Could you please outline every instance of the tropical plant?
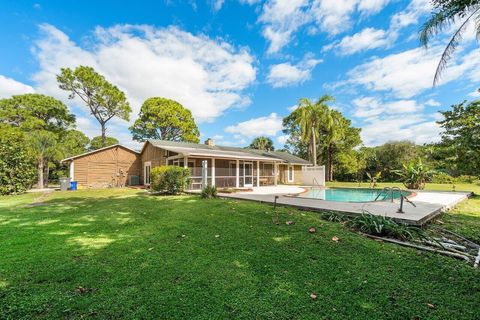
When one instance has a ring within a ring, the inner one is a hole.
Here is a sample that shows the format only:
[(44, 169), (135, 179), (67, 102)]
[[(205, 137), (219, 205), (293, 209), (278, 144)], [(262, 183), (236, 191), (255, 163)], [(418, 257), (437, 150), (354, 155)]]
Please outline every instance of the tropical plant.
[(370, 183), (369, 187), (371, 188), (375, 188), (377, 187), (377, 183), (380, 178), (381, 178), (382, 173), (383, 172), (379, 171), (373, 174), (372, 174), (369, 172), (366, 173), (366, 174), (368, 178)]
[(182, 141), (198, 143), (200, 134), (194, 119), (190, 111), (174, 100), (158, 97), (153, 97), (146, 100), (142, 105), (140, 110), (139, 117), (130, 128), (134, 140), (141, 141), (148, 139), (158, 139), (174, 141)]
[(420, 42), (427, 48), (432, 38), (454, 23), (461, 22), (454, 32), (443, 52), (436, 69), (433, 83), (435, 86), (438, 82), (442, 73), (446, 67), (448, 61), (455, 51), (470, 20), (475, 20), (477, 36), (480, 34), (480, 24), (478, 23), (480, 19), (480, 0), (432, 0), (431, 2), (435, 9), (430, 18), (422, 27), (420, 33)]
[(159, 167), (156, 167), (151, 170), (151, 175), (150, 179), (151, 185), (151, 189), (158, 192), (162, 192), (173, 195), (180, 193), (184, 191), (188, 183), (190, 175), (190, 172), (188, 168), (186, 168), (175, 166), (163, 166)]
[(377, 236), (386, 236), (401, 239), (401, 240), (412, 239), (417, 235), (418, 235), (422, 232), (417, 228), (397, 223), (393, 219), (382, 216), (373, 215), (367, 212), (365, 212), (360, 215), (353, 218), (349, 221), (347, 223), (348, 226), (356, 230), (358, 230), (364, 233)]
[(216, 187), (214, 186), (208, 185), (202, 189), (201, 194), (201, 198), (207, 199), (211, 198), (215, 198), (216, 197), (218, 192)]
[(258, 137), (254, 138), (252, 142), (249, 146), (249, 148), (254, 149), (262, 150), (267, 151), (273, 151), (274, 149), (273, 141), (270, 138), (262, 136), (260, 137)]
[(110, 146), (115, 145), (119, 143), (118, 139), (117, 139), (113, 137), (106, 136), (105, 139), (104, 145), (103, 147), (102, 137), (100, 136), (96, 136), (90, 141), (89, 150), (91, 151), (101, 149), (101, 148)]
[(435, 171), (429, 170), (423, 163), (421, 159), (418, 159), (418, 161), (403, 165), (403, 170), (397, 170), (395, 171), (401, 178), (405, 187), (408, 189), (416, 189), (420, 190), (424, 189), (426, 183)]
[(46, 181), (45, 177), (48, 176), (48, 169), (46, 175), (44, 171), (48, 165), (48, 161), (58, 156), (59, 150), (57, 149), (58, 137), (54, 133), (47, 131), (37, 131), (29, 140), (31, 149), (36, 158), (38, 173), (38, 182), (37, 187), (42, 188), (46, 186)]
[(90, 112), (97, 120), (101, 127), (102, 147), (106, 147), (106, 123), (115, 117), (128, 121), (131, 109), (124, 93), (115, 86), (107, 81), (104, 76), (96, 72), (93, 68), (86, 66), (79, 66), (73, 70), (69, 68), (62, 68), (60, 75), (56, 76), (60, 88), (70, 93), (68, 98), (72, 99), (78, 97), (86, 104)]

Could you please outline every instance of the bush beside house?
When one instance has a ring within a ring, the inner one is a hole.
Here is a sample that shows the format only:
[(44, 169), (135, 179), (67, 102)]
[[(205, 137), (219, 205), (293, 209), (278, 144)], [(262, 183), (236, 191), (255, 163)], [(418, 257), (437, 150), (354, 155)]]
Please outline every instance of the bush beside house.
[(180, 193), (184, 191), (188, 183), (190, 175), (189, 169), (176, 166), (161, 166), (152, 169), (151, 174), (151, 190), (158, 192), (162, 192), (173, 195)]

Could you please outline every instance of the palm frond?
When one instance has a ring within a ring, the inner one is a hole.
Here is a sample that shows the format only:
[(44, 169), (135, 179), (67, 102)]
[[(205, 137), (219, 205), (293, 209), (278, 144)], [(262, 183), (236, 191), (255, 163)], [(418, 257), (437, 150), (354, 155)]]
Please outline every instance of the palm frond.
[(420, 42), (424, 47), (428, 47), (431, 38), (439, 33), (448, 25), (452, 22), (451, 17), (445, 12), (441, 11), (441, 12), (436, 13), (421, 27), (420, 32), (420, 37), (419, 35)]
[(456, 31), (450, 40), (443, 52), (439, 62), (437, 66), (433, 82), (433, 87), (437, 84), (440, 79), (441, 74), (444, 70), (447, 65), (448, 61), (457, 47), (462, 38), (462, 34), (464, 31), (467, 24), (474, 14), (475, 15), (480, 9), (478, 8), (467, 17)]

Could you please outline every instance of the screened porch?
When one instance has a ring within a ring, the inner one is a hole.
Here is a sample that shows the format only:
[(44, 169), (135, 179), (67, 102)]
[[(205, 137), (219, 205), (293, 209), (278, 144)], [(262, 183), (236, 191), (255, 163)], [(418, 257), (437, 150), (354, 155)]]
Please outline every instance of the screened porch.
[(276, 185), (277, 181), (277, 167), (274, 162), (254, 160), (221, 159), (215, 158), (204, 158), (182, 157), (184, 158), (170, 159), (168, 162), (169, 165), (175, 165), (190, 168), (190, 179), (189, 190), (198, 190), (202, 188), (202, 175), (203, 161), (206, 161), (207, 167), (207, 184), (215, 186), (219, 188), (248, 188), (262, 186)]

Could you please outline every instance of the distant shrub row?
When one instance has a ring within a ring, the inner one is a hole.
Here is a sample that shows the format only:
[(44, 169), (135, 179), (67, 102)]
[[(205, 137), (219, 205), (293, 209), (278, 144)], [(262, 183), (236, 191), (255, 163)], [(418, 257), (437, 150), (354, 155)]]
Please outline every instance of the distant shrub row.
[(432, 175), (430, 182), (435, 183), (443, 184), (460, 183), (480, 183), (480, 181), (479, 177), (468, 175), (462, 175), (457, 177), (453, 177), (446, 173), (442, 172), (437, 172)]

